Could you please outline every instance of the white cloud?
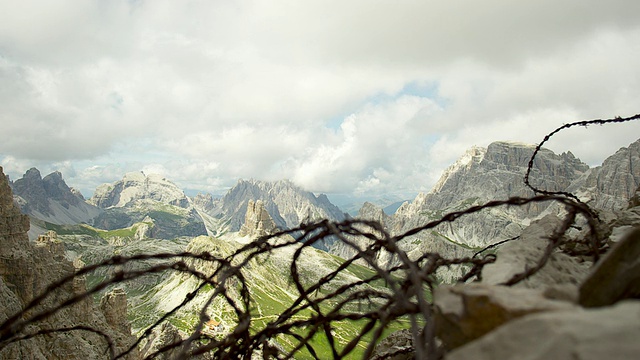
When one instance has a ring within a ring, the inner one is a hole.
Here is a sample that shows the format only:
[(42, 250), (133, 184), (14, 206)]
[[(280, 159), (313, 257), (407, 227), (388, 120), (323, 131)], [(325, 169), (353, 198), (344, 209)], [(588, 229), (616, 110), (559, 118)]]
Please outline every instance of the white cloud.
[[(0, 114), (3, 131), (0, 152), (4, 168), (23, 171), (32, 166), (64, 169), (66, 179), (88, 190), (97, 182), (116, 181), (125, 172), (152, 166), (183, 186), (215, 191), (231, 185), (238, 177), (268, 179), (291, 178), (313, 191), (377, 192), (425, 190), (432, 184), (440, 171), (470, 146), (502, 139), (535, 142), (555, 127), (571, 121), (636, 113), (640, 89), (640, 71), (636, 64), (640, 54), (640, 3), (627, 0), (563, 2), (545, 0), (527, 3), (499, 0), (478, 2), (401, 0), (397, 1), (275, 1), (249, 0), (227, 1), (57, 1), (0, 2)], [(591, 164), (636, 139), (637, 124), (564, 134), (549, 146), (558, 151), (571, 150)], [(416, 95), (409, 91), (412, 84), (430, 84), (431, 90)]]

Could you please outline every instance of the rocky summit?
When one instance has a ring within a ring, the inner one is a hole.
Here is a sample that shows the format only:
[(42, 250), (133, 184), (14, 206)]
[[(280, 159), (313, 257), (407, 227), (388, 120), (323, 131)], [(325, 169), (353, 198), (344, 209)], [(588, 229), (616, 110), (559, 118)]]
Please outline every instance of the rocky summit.
[(22, 178), (15, 181), (11, 185), (16, 203), (20, 206), (22, 212), (33, 218), (55, 224), (66, 224), (87, 223), (101, 213), (101, 209), (86, 202), (80, 193), (66, 184), (60, 172), (54, 172), (42, 178), (40, 172), (34, 168), (30, 168)]
[(238, 232), (244, 223), (250, 200), (254, 205), (258, 201), (262, 202), (262, 207), (266, 210), (276, 226), (282, 229), (293, 228), (299, 226), (301, 222), (308, 222), (326, 219), (333, 221), (340, 221), (345, 219), (345, 214), (337, 207), (330, 202), (326, 195), (322, 194), (317, 196), (310, 192), (304, 190), (287, 180), (283, 180), (272, 182), (253, 180), (240, 180), (220, 199), (214, 200), (203, 195), (197, 197), (196, 207), (203, 213), (217, 220), (218, 232)]
[(205, 222), (184, 192), (176, 185), (165, 178), (155, 174), (147, 175), (141, 172), (133, 172), (125, 175), (123, 179), (110, 184), (104, 184), (98, 187), (89, 202), (103, 209), (103, 212), (93, 219), (93, 225), (98, 228), (108, 230), (114, 230), (131, 227), (139, 223), (145, 223), (149, 228), (148, 236), (160, 239), (171, 239), (182, 236), (198, 236), (207, 234)]
[(104, 209), (112, 207), (124, 207), (136, 201), (147, 199), (184, 208), (188, 207), (190, 202), (182, 190), (181, 190), (173, 183), (160, 175), (154, 174), (147, 175), (142, 172), (132, 172), (124, 175), (123, 179), (110, 184), (104, 184), (98, 187), (89, 202), (99, 207)]
[[(418, 194), (415, 199), (400, 206), (394, 215), (389, 217), (382, 216), (381, 210), (370, 204), (365, 205), (357, 217), (380, 221), (391, 235), (396, 235), (438, 219), (448, 213), (459, 211), (494, 200), (505, 200), (511, 197), (530, 197), (535, 193), (522, 181), (536, 146), (522, 143), (501, 141), (492, 143), (486, 148), (472, 147), (445, 171), (430, 192)], [(624, 208), (640, 182), (640, 139), (606, 159), (601, 166), (591, 168), (569, 152), (557, 154), (543, 147), (534, 160), (530, 175), (530, 183), (537, 188), (548, 191), (564, 191), (576, 194), (585, 202), (602, 212), (610, 213)], [(436, 252), (451, 257), (468, 256), (488, 245), (519, 236), (530, 223), (549, 214), (559, 214), (564, 210), (556, 204), (548, 202), (509, 207), (505, 206), (459, 217), (455, 222), (442, 224), (431, 231), (420, 232), (399, 245), (412, 256), (417, 257), (426, 252)], [(332, 253), (345, 258), (352, 256), (355, 251), (337, 242), (331, 249)], [(382, 253), (378, 255), (381, 266), (394, 266), (393, 258)], [(455, 278), (456, 274), (453, 270), (450, 274), (442, 274), (444, 281)]]

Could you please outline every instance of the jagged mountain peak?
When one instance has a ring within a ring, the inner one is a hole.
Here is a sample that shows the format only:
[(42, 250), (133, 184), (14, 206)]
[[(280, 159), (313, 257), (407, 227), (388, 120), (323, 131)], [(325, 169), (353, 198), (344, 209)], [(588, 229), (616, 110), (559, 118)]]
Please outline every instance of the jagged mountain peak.
[(264, 181), (252, 179), (240, 179), (219, 201), (215, 201), (211, 210), (204, 209), (201, 205), (209, 203), (205, 201), (196, 204), (200, 210), (219, 219), (223, 219), (229, 231), (239, 231), (244, 222), (249, 201), (261, 201), (265, 209), (273, 220), (277, 227), (284, 228), (292, 228), (298, 226), (301, 222), (321, 219), (342, 220), (346, 217), (339, 208), (331, 203), (325, 195), (316, 195), (299, 187), (290, 180)]
[[(100, 209), (89, 204), (85, 200), (77, 191), (69, 187), (64, 180), (61, 172), (55, 171), (42, 178), (39, 170), (31, 167), (22, 178), (15, 181), (11, 184), (16, 200), (23, 212), (35, 218), (56, 224), (71, 224), (87, 222), (100, 213)], [(30, 233), (31, 238), (36, 236)]]
[(583, 177), (582, 181), (574, 185), (571, 190), (579, 193), (584, 201), (589, 201), (590, 205), (598, 209), (615, 210), (621, 210), (626, 208), (628, 199), (633, 196), (640, 183), (640, 139), (627, 146), (620, 148), (616, 153), (605, 159), (601, 166), (596, 167)]
[(358, 218), (372, 220), (377, 221), (383, 225), (387, 223), (390, 217), (384, 212), (383, 208), (369, 202), (365, 202), (361, 208), (358, 213)]
[(487, 149), (478, 146), (474, 146), (468, 150), (453, 164), (446, 169), (443, 174), (438, 181), (434, 186), (430, 192), (433, 193), (439, 192), (449, 179), (463, 169), (467, 169), (475, 164), (479, 164), (483, 159), (487, 151)]
[(274, 233), (277, 228), (275, 223), (265, 208), (262, 200), (252, 201), (254, 200), (249, 200), (245, 217), (245, 221), (240, 230), (240, 236), (248, 236), (252, 238), (257, 238)]
[[(470, 201), (469, 199), (483, 199), (487, 200), (505, 198), (513, 196), (528, 196), (533, 194), (525, 185), (523, 179), (536, 146), (519, 142), (498, 141), (489, 144), (487, 148), (473, 147), (462, 155), (454, 164), (444, 171), (442, 176), (430, 192), (426, 195), (418, 196), (414, 202), (421, 204), (433, 209), (443, 209), (457, 203)], [(573, 182), (589, 170), (589, 166), (578, 159), (570, 153), (558, 155), (549, 149), (541, 148), (534, 161), (530, 177), (531, 183), (549, 191), (560, 191), (565, 189)]]

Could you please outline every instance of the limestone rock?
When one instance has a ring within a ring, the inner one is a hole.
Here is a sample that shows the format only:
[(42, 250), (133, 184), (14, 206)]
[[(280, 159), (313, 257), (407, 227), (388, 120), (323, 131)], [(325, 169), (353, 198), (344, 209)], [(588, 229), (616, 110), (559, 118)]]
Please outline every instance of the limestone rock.
[(580, 288), (580, 304), (586, 307), (593, 307), (610, 305), (620, 300), (628, 298), (640, 298), (640, 227), (636, 227), (625, 236), (620, 242), (616, 243), (596, 265), (591, 273), (582, 284)]
[[(536, 265), (549, 243), (548, 238), (560, 225), (562, 221), (556, 215), (549, 215), (525, 228), (519, 238), (504, 244), (498, 249), (496, 262), (485, 266), (482, 272), (483, 283), (498, 284), (506, 282), (516, 274), (523, 272), (527, 268)], [(516, 287), (537, 288), (544, 288), (554, 285), (570, 285), (577, 286), (580, 281), (585, 278), (589, 271), (591, 264), (558, 251), (553, 253), (545, 266), (538, 272), (531, 277), (515, 285)]]
[[(143, 358), (147, 358), (156, 353), (161, 349), (167, 346), (180, 342), (182, 339), (177, 328), (168, 322), (164, 322), (155, 329), (149, 339), (141, 353), (143, 354)], [(173, 355), (177, 352), (174, 350), (170, 350), (159, 354), (154, 359), (165, 360), (173, 359)]]
[(245, 221), (247, 206), (249, 200), (255, 201), (260, 200), (264, 203), (264, 207), (270, 215), (278, 228), (290, 228), (297, 227), (302, 221), (314, 221), (324, 219), (328, 219), (332, 221), (341, 221), (345, 219), (345, 214), (337, 207), (330, 202), (326, 196), (321, 194), (317, 196), (309, 191), (305, 191), (288, 180), (283, 180), (271, 182), (252, 180), (241, 180), (222, 197), (219, 201), (215, 202), (213, 209), (206, 212), (212, 216), (224, 219), (229, 225), (228, 231), (239, 231)]
[(206, 214), (206, 212), (210, 212), (214, 209), (215, 205), (214, 199), (212, 195), (208, 193), (204, 194), (200, 193), (191, 199), (193, 203), (198, 209), (202, 209)]
[(31, 168), (24, 174), (23, 178), (16, 180), (12, 186), (14, 194), (21, 208), (24, 213), (41, 220), (56, 224), (74, 224), (88, 222), (100, 213), (102, 210), (87, 203), (79, 192), (67, 186), (60, 172), (54, 172), (42, 178), (39, 171), (35, 168)]
[(106, 320), (109, 325), (120, 333), (129, 334), (131, 333), (131, 328), (126, 316), (127, 312), (127, 299), (126, 294), (123, 289), (116, 288), (103, 296), (100, 302), (100, 306), (101, 310), (104, 315)]
[(565, 310), (575, 307), (571, 304), (566, 302), (551, 300), (544, 297), (540, 291), (529, 289), (522, 289), (480, 284), (468, 284), (453, 286), (440, 286), (434, 290), (434, 302), (435, 306), (434, 317), (437, 335), (442, 341), (445, 349), (454, 349), (484, 335), (505, 323), (520, 317), (537, 312)]
[(640, 206), (640, 187), (639, 187), (632, 196), (629, 201), (628, 207), (631, 208), (635, 207)]
[(36, 247), (44, 248), (52, 254), (56, 258), (60, 259), (64, 258), (65, 254), (65, 250), (64, 245), (61, 241), (57, 239), (57, 232), (50, 230), (45, 233), (38, 236), (35, 243)]
[(614, 154), (606, 159), (601, 166), (594, 168), (584, 182), (582, 186), (584, 194), (589, 194), (590, 205), (599, 209), (622, 210), (628, 207), (628, 200), (633, 197), (640, 184), (640, 139), (626, 147), (621, 148)]
[(114, 183), (100, 185), (96, 190), (89, 202), (103, 209), (111, 207), (124, 207), (128, 204), (137, 200), (148, 199), (184, 208), (189, 208), (190, 202), (183, 191), (178, 188), (175, 184), (159, 175), (155, 174), (151, 174), (147, 175), (141, 172), (132, 172), (124, 175), (123, 179)]
[(371, 357), (371, 360), (380, 360), (384, 359), (393, 360), (413, 360), (415, 355), (411, 330), (407, 329), (402, 329), (391, 334), (377, 344)]
[[(0, 336), (12, 339), (13, 335), (22, 335), (34, 333), (42, 329), (57, 329), (78, 326), (90, 327), (106, 334), (112, 339), (118, 352), (134, 342), (130, 332), (120, 332), (107, 326), (104, 315), (95, 307), (90, 296), (71, 306), (65, 307), (36, 322), (31, 323), (21, 330), (15, 326), (10, 326), (4, 322), (15, 314), (20, 312), (27, 303), (47, 289), (50, 283), (73, 274), (75, 270), (74, 265), (62, 256), (61, 244), (57, 241), (54, 233), (45, 234), (38, 243), (30, 243), (27, 234), (29, 227), (29, 217), (21, 214), (13, 202), (13, 197), (6, 178), (0, 169)], [(95, 333), (84, 331), (69, 331), (10, 343), (0, 348), (0, 359), (27, 359), (80, 360), (105, 358), (106, 343), (103, 338)], [(39, 306), (30, 311), (33, 315), (55, 307), (70, 298), (86, 292), (84, 278), (78, 277), (70, 282), (49, 292), (49, 296), (45, 298)], [(126, 316), (119, 319), (112, 317), (113, 322), (123, 325), (126, 321)], [(130, 360), (139, 358), (136, 351), (124, 358)]]
[(626, 235), (636, 227), (640, 226), (640, 207), (634, 207), (618, 213), (617, 217), (611, 224), (611, 229), (609, 239), (609, 243), (616, 243), (623, 239)]
[(605, 359), (628, 360), (637, 359), (640, 352), (640, 301), (624, 301), (613, 306), (587, 310), (572, 310), (533, 314), (510, 322), (481, 338), (455, 350), (445, 356), (445, 360), (518, 360), (522, 359), (535, 360), (600, 360)]
[(262, 200), (254, 201), (250, 199), (247, 206), (247, 210), (245, 218), (245, 222), (240, 230), (240, 236), (249, 236), (253, 238), (256, 238), (274, 233), (277, 228), (272, 218), (265, 208)]

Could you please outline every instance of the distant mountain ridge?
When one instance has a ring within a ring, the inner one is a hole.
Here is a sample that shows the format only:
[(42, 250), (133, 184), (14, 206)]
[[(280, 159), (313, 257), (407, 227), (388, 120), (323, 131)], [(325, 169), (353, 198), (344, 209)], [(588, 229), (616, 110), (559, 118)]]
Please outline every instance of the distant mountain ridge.
[[(99, 186), (88, 202), (66, 185), (59, 172), (52, 173), (43, 179), (37, 169), (31, 169), (20, 179), (11, 184), (16, 194), (15, 198), (25, 213), (53, 224), (72, 224), (85, 223), (109, 230), (128, 227), (140, 222), (153, 223), (147, 236), (167, 238), (179, 236), (213, 235), (239, 231), (244, 223), (249, 201), (260, 202), (272, 219), (276, 227), (281, 229), (296, 227), (302, 222), (323, 219), (343, 221), (347, 216), (324, 195), (316, 195), (302, 189), (288, 180), (270, 182), (255, 180), (241, 180), (221, 198), (215, 198), (209, 194), (200, 194), (192, 198), (187, 197), (179, 187), (162, 176), (137, 172), (125, 174), (121, 180)], [(391, 233), (398, 233), (437, 218), (445, 213), (462, 209), (496, 199), (505, 199), (512, 196), (530, 196), (534, 193), (525, 186), (522, 179), (535, 146), (526, 144), (500, 141), (492, 143), (486, 148), (473, 147), (446, 170), (430, 192), (417, 194), (416, 198), (401, 205), (393, 215), (383, 219)], [(530, 179), (532, 184), (542, 189), (554, 191), (562, 190), (574, 193), (597, 208), (611, 210), (621, 209), (640, 182), (640, 141), (636, 141), (605, 160), (601, 166), (591, 168), (569, 152), (559, 155), (542, 148), (535, 160)], [(488, 213), (467, 216), (450, 226), (424, 236), (415, 242), (428, 244), (414, 249), (418, 252), (433, 249), (457, 251), (457, 243), (473, 248), (514, 236), (533, 219), (549, 210), (545, 204), (532, 204), (528, 206), (499, 209)], [(367, 203), (360, 212), (359, 217), (373, 216), (375, 205)], [(334, 249), (337, 255), (347, 255), (338, 250)]]
[(169, 239), (184, 236), (191, 237), (208, 234), (206, 226), (204, 221), (189, 199), (178, 186), (160, 175), (152, 174), (147, 175), (142, 172), (132, 172), (124, 175), (123, 179), (110, 184), (104, 184), (98, 187), (89, 202), (103, 209), (102, 213), (93, 219), (93, 225), (101, 229), (112, 230), (130, 227), (135, 224), (143, 222), (149, 225), (147, 237)]
[(332, 204), (324, 193), (318, 196), (297, 186), (289, 180), (283, 180), (271, 182), (255, 180), (241, 180), (220, 199), (213, 199), (204, 195), (194, 198), (194, 202), (200, 210), (215, 218), (222, 220), (227, 231), (238, 232), (244, 222), (249, 201), (260, 201), (273, 220), (276, 226), (283, 229), (296, 227), (303, 221), (312, 221), (322, 219), (328, 219), (334, 221), (344, 220), (346, 216), (338, 207)]
[(111, 207), (124, 207), (137, 200), (147, 199), (184, 208), (188, 208), (190, 204), (188, 197), (175, 184), (163, 177), (157, 174), (149, 174), (147, 175), (142, 172), (131, 172), (124, 175), (122, 179), (111, 184), (104, 184), (97, 187), (93, 196), (89, 199), (89, 203), (104, 209)]
[[(535, 194), (522, 181), (535, 146), (526, 144), (500, 141), (492, 143), (486, 148), (472, 147), (457, 161), (443, 172), (442, 176), (430, 192), (418, 194), (415, 199), (400, 206), (393, 216), (381, 217), (382, 210), (371, 203), (362, 208), (358, 217), (366, 219), (379, 220), (391, 234), (398, 234), (440, 218), (446, 213), (462, 210), (497, 199), (506, 199), (513, 196), (528, 197)], [(536, 158), (530, 176), (530, 182), (538, 188), (551, 191), (569, 191), (579, 196), (595, 208), (605, 211), (615, 211), (624, 208), (640, 183), (640, 139), (605, 160), (602, 166), (591, 168), (569, 152), (558, 155), (547, 149), (541, 149)], [(405, 250), (417, 256), (426, 252), (437, 252), (447, 256), (456, 257), (468, 255), (475, 249), (516, 236), (533, 220), (548, 212), (560, 211), (558, 207), (549, 207), (549, 203), (536, 203), (525, 206), (497, 208), (462, 217), (452, 223), (444, 224), (431, 231), (421, 233), (401, 243)], [(354, 251), (339, 243), (330, 250), (336, 255), (349, 258)], [(380, 258), (381, 264), (389, 264), (394, 260), (386, 259), (381, 253)]]
[(22, 178), (17, 180), (10, 184), (14, 194), (14, 198), (21, 207), (21, 210), (26, 214), (57, 224), (86, 222), (98, 215), (101, 211), (100, 209), (87, 203), (80, 193), (76, 190), (67, 186), (62, 177), (61, 173), (56, 171), (42, 178), (40, 172), (35, 168), (30, 168)]
[(38, 170), (33, 168), (13, 184), (16, 189), (16, 202), (20, 204), (24, 212), (45, 223), (33, 222), (31, 238), (47, 230), (46, 222), (58, 225), (70, 225), (86, 223), (99, 229), (110, 230), (129, 228), (139, 223), (144, 223), (145, 233), (136, 235), (164, 239), (169, 239), (182, 236), (217, 235), (227, 232), (239, 232), (246, 219), (247, 207), (250, 202), (259, 202), (273, 220), (276, 227), (282, 229), (296, 227), (302, 222), (324, 219), (335, 221), (345, 220), (346, 215), (323, 194), (317, 196), (300, 188), (288, 180), (270, 182), (254, 180), (241, 180), (221, 198), (215, 198), (210, 194), (199, 194), (193, 198), (188, 198), (177, 185), (160, 175), (135, 172), (125, 174), (121, 180), (98, 186), (92, 197), (87, 201), (67, 186), (59, 172), (55, 172), (42, 179)]

